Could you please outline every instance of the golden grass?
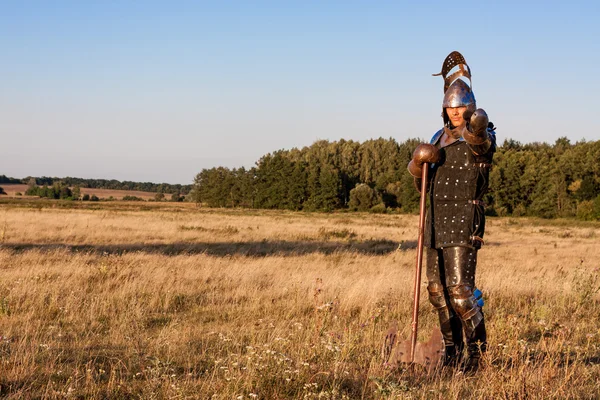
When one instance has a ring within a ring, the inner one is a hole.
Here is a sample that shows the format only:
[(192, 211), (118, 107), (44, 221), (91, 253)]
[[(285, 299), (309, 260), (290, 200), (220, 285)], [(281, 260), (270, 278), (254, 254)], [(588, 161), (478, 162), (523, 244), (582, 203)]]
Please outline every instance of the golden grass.
[[(0, 393), (7, 398), (187, 398), (247, 399), (304, 398), (336, 399), (343, 398), (598, 398), (600, 374), (599, 224), (568, 225), (521, 219), (490, 219), (486, 247), (479, 254), (478, 286), (484, 291), (490, 348), (482, 372), (471, 378), (445, 371), (430, 378), (412, 370), (389, 371), (381, 367), (380, 350), (386, 329), (395, 320), (408, 338), (417, 216), (346, 214), (329, 214), (203, 209), (175, 204), (152, 209), (112, 205), (104, 209), (0, 208)], [(421, 340), (437, 322), (426, 295), (422, 295)]]

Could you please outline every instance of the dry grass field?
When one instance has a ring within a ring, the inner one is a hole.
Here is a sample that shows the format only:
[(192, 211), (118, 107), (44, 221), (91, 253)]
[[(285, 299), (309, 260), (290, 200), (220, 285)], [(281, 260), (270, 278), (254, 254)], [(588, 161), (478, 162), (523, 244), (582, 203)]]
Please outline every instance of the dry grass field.
[[(23, 207), (17, 202), (0, 205), (0, 395), (7, 398), (272, 399), (377, 399), (381, 398), (440, 399), (600, 398), (600, 224), (520, 219), (490, 219), (484, 249), (479, 253), (478, 285), (484, 293), (490, 349), (480, 374), (468, 377), (445, 370), (428, 377), (417, 369), (388, 370), (381, 366), (380, 351), (386, 328), (396, 320), (408, 339), (411, 309), (411, 287), (415, 256), (416, 216), (342, 213), (328, 214), (206, 209), (178, 205), (144, 208), (140, 205), (104, 205), (99, 209), (67, 209), (47, 206)], [(436, 317), (426, 298), (424, 281), (421, 309), (422, 339), (436, 323)]]

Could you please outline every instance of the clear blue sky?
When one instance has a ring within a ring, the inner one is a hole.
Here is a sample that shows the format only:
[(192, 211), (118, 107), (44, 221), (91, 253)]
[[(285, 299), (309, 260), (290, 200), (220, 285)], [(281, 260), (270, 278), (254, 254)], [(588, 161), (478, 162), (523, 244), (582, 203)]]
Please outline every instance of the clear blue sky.
[(478, 106), (484, 108), (498, 127), (499, 141), (510, 138), (523, 142), (542, 141), (551, 143), (563, 135), (572, 140), (599, 140), (597, 101), (600, 91), (600, 2), (592, 1), (446, 2), (391, 1), (387, 2), (329, 1), (274, 2), (80, 1), (22, 1), (0, 2), (0, 136), (2, 140), (0, 174), (16, 177), (47, 175), (177, 183), (189, 183), (202, 168), (251, 166), (263, 155), (276, 149), (308, 146), (318, 139), (363, 141), (372, 138), (429, 138), (441, 125), (442, 78), (430, 76), (439, 71), (446, 55), (455, 49), (463, 53), (471, 67)]

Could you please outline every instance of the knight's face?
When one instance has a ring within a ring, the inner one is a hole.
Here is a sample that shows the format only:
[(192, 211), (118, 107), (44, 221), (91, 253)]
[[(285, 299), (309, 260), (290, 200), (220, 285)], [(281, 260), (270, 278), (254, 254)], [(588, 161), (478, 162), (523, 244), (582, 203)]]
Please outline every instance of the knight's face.
[(462, 127), (466, 122), (463, 117), (464, 114), (467, 108), (466, 106), (463, 106), (459, 107), (454, 107), (456, 108), (450, 107), (446, 108), (446, 112), (451, 122), (454, 127)]

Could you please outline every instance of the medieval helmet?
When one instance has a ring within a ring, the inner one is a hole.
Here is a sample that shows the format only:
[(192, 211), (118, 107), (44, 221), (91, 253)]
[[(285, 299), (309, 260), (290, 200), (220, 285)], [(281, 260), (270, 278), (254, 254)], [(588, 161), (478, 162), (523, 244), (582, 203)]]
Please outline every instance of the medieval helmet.
[[(468, 111), (474, 112), (476, 109), (476, 101), (472, 90), (471, 71), (464, 58), (459, 52), (454, 51), (448, 55), (444, 61), (441, 72), (437, 74), (433, 74), (433, 76), (443, 76), (444, 80), (444, 97), (442, 107), (442, 114), (445, 125), (449, 124), (449, 119), (445, 109), (448, 107), (457, 107), (466, 106)], [(468, 79), (469, 85), (465, 80)]]

